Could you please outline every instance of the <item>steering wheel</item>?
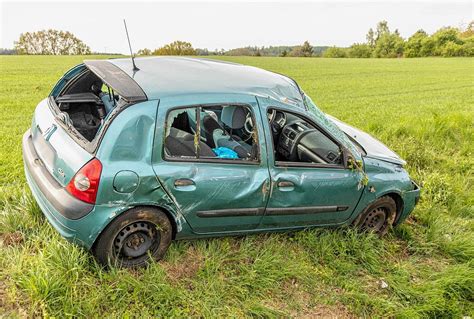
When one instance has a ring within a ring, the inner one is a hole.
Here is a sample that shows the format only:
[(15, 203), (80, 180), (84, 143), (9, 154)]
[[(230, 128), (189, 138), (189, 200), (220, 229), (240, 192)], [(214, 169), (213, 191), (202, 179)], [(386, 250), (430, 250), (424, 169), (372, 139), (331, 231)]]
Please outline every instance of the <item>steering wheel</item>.
[[(253, 134), (254, 128), (252, 117), (250, 113), (251, 112), (247, 113), (246, 118), (244, 125), (244, 131), (250, 136), (254, 135)], [(276, 114), (276, 110), (272, 109), (267, 115), (269, 123), (272, 124), (275, 118)]]

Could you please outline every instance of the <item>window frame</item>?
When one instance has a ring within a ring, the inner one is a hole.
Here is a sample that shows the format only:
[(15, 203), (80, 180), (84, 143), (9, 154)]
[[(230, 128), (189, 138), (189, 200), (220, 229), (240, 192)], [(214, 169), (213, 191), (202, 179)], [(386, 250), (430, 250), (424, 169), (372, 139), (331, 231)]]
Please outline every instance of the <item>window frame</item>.
[(238, 158), (239, 159), (214, 158), (204, 157), (206, 158), (199, 157), (199, 153), (195, 151), (196, 152), (195, 157), (171, 156), (167, 155), (165, 151), (165, 143), (168, 126), (168, 118), (170, 113), (177, 110), (184, 109), (194, 108), (196, 113), (196, 133), (193, 135), (196, 139), (196, 134), (200, 140), (201, 116), (201, 108), (205, 107), (220, 106), (222, 107), (227, 106), (239, 106), (246, 107), (249, 111), (251, 115), (253, 123), (257, 123), (255, 113), (250, 105), (246, 103), (235, 103), (209, 103), (180, 106), (169, 108), (166, 112), (162, 138), (162, 146), (161, 155), (163, 160), (167, 162), (176, 162), (199, 163), (220, 163), (227, 164), (250, 165), (259, 165), (262, 163), (261, 158), (261, 145), (257, 127), (254, 132), (257, 136), (256, 141), (258, 146), (257, 149), (256, 159), (249, 160)]
[[(300, 113), (288, 110), (280, 107), (274, 106), (268, 106), (266, 112), (265, 117), (269, 126), (270, 131), (271, 145), (271, 149), (273, 153), (273, 166), (280, 168), (290, 167), (309, 168), (324, 168), (343, 169), (347, 168), (348, 155), (347, 150), (342, 144), (324, 129), (306, 116)], [(337, 145), (342, 153), (342, 164), (311, 163), (307, 162), (279, 161), (275, 159), (276, 150), (274, 137), (268, 119), (267, 115), (270, 110), (274, 110), (282, 112), (291, 114), (307, 122)]]

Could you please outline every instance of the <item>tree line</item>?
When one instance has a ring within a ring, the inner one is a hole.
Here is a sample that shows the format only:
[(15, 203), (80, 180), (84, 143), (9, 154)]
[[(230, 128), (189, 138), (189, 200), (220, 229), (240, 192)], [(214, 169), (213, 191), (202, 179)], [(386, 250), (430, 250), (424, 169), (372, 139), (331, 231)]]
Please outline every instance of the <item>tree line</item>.
[(389, 27), (387, 21), (382, 21), (377, 24), (375, 31), (371, 28), (368, 30), (365, 43), (355, 43), (348, 48), (331, 47), (324, 51), (323, 57), (338, 58), (368, 58), (373, 57), (377, 58), (416, 57), (424, 57), (439, 56), (448, 57), (463, 56), (474, 57), (474, 21), (469, 23), (466, 29), (450, 27), (443, 27), (431, 35), (421, 29), (417, 31), (406, 40), (401, 37), (397, 29), (392, 32)]
[[(366, 35), (366, 41), (362, 43), (355, 43), (348, 47), (313, 46), (307, 41), (297, 46), (275, 46), (263, 47), (251, 46), (226, 50), (225, 49), (210, 51), (208, 49), (194, 48), (191, 43), (184, 41), (175, 41), (153, 50), (145, 48), (138, 51), (137, 55), (185, 55), (189, 56), (196, 55), (202, 56), (211, 55), (246, 56), (312, 57), (345, 58), (372, 58), (422, 57), (439, 56), (448, 57), (463, 56), (474, 57), (474, 21), (469, 23), (466, 28), (443, 27), (430, 35), (422, 29), (417, 31), (407, 39), (402, 38), (397, 29), (391, 31), (386, 21), (380, 21), (374, 29), (370, 28)], [(91, 54), (90, 48), (70, 32), (50, 29), (34, 32), (22, 33), (18, 41), (16, 41), (14, 50), (0, 49), (0, 54), (78, 55)]]
[(307, 40), (301, 46), (277, 46), (263, 47), (251, 46), (232, 49), (227, 51), (223, 50), (209, 51), (205, 49), (194, 49), (190, 42), (176, 41), (155, 50), (143, 49), (139, 51), (137, 55), (217, 55), (240, 56), (269, 56), (292, 57), (306, 57), (351, 58), (375, 58), (426, 57), (437, 56), (448, 57), (463, 56), (474, 57), (474, 20), (464, 29), (449, 27), (443, 27), (431, 35), (420, 29), (407, 39), (402, 38), (397, 29), (391, 32), (387, 21), (380, 21), (374, 29), (370, 28), (366, 35), (366, 42), (353, 44), (349, 47), (312, 46)]

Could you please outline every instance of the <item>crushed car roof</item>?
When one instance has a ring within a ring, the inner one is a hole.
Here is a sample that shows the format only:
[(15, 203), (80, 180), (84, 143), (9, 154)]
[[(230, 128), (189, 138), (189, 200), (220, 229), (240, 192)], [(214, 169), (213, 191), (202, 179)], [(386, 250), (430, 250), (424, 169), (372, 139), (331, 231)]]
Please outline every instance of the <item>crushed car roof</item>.
[(104, 60), (100, 63), (110, 63), (116, 66), (133, 78), (146, 94), (149, 99), (158, 99), (163, 97), (202, 93), (247, 94), (268, 97), (293, 104), (300, 107), (304, 107), (300, 90), (296, 83), (291, 79), (285, 76), (254, 67), (234, 63), (200, 58), (178, 57), (150, 57), (136, 58), (135, 63), (140, 70), (134, 72), (131, 58)]

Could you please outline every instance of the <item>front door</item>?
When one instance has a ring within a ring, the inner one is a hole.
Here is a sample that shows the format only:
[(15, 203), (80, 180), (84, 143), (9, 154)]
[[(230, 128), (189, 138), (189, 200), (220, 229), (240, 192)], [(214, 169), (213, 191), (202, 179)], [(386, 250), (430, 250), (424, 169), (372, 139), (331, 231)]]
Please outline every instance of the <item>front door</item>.
[(155, 171), (162, 184), (170, 194), (195, 233), (237, 232), (254, 229), (259, 225), (268, 200), (269, 174), (266, 162), (260, 159), (266, 158), (266, 151), (258, 142), (259, 136), (263, 136), (261, 128), (253, 134), (248, 134), (243, 127), (248, 117), (255, 118), (257, 104), (254, 100), (245, 105), (229, 103), (180, 107), (166, 107), (161, 102), (158, 113), (158, 119), (166, 119), (165, 125), (157, 130), (156, 147), (162, 147), (162, 160), (154, 165)]
[(359, 173), (344, 167), (344, 157), (342, 149), (332, 137), (313, 121), (288, 108), (278, 108), (273, 106), (278, 102), (258, 98), (260, 104), (268, 115), (268, 122), (266, 122), (267, 142), (269, 146), (269, 168), (271, 179), (271, 192), (266, 211), (261, 223), (262, 228), (298, 227), (305, 226), (338, 224), (348, 219), (354, 210), (362, 194), (362, 189), (359, 184), (361, 177)]

